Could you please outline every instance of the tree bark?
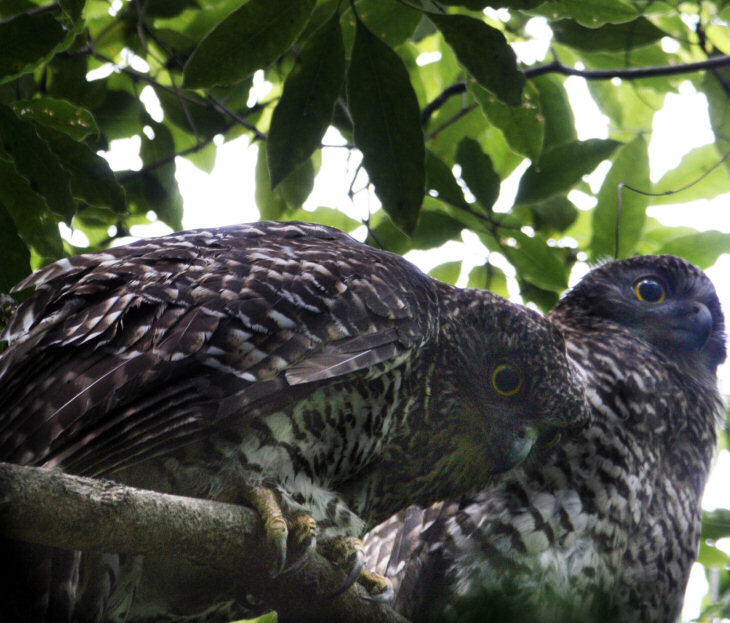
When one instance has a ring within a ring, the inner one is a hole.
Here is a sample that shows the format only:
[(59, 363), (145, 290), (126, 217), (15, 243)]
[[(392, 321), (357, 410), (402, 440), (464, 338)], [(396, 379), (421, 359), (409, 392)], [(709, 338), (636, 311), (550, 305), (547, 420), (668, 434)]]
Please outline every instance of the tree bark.
[(357, 583), (336, 598), (329, 597), (343, 581), (344, 574), (315, 551), (304, 566), (295, 572), (270, 578), (263, 563), (267, 555), (263, 546), (261, 521), (254, 511), (246, 507), (137, 489), (112, 482), (74, 476), (51, 470), (0, 463), (0, 534), (10, 538), (64, 549), (114, 552), (140, 555), (166, 555), (172, 552), (194, 562), (224, 571), (258, 598), (276, 610), (283, 619), (300, 621), (325, 620), (377, 623), (407, 623), (405, 619), (386, 605), (364, 599), (366, 592)]

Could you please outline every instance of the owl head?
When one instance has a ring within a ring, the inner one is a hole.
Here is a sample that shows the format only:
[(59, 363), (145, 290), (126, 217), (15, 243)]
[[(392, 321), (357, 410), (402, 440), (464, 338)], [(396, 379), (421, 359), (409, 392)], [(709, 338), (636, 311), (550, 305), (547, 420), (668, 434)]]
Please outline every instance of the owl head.
[(647, 255), (618, 260), (606, 263), (587, 274), (557, 305), (553, 313), (558, 316), (567, 312), (583, 317), (585, 321), (599, 325), (606, 320), (616, 323), (644, 341), (699, 380), (712, 379), (713, 384), (718, 365), (724, 361), (726, 356), (724, 318), (714, 286), (702, 271), (682, 258), (669, 255)]

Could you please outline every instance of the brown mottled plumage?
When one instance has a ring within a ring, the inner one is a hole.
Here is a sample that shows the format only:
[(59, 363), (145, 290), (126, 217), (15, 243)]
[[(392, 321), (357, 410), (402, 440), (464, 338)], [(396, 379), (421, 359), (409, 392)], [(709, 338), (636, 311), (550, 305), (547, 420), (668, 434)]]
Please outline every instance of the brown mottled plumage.
[(396, 590), (395, 607), (417, 621), (572, 621), (670, 623), (678, 618), (690, 569), (697, 553), (701, 519), (700, 502), (715, 442), (715, 429), (725, 412), (716, 385), (716, 368), (725, 358), (724, 319), (714, 288), (705, 275), (686, 261), (672, 256), (644, 256), (608, 263), (590, 273), (558, 303), (547, 318), (564, 333), (571, 365), (586, 379), (586, 393), (592, 412), (591, 425), (543, 452), (534, 454), (519, 468), (498, 477), (478, 495), (428, 508), (411, 507), (388, 520), (365, 537), (368, 566), (392, 578)]
[[(556, 428), (584, 424), (587, 416), (582, 387), (567, 364), (561, 334), (537, 314), (485, 292), (458, 289), (433, 280), (396, 255), (372, 249), (331, 228), (305, 223), (265, 223), (185, 232), (56, 262), (30, 277), (20, 287), (36, 287), (3, 333), (10, 346), (0, 357), (0, 459), (114, 479), (137, 486), (195, 496), (247, 502), (258, 486), (274, 491), (285, 514), (302, 510), (314, 517), (323, 536), (356, 535), (410, 502), (425, 504), (480, 488), (492, 474), (522, 461), (537, 439), (554, 437)], [(125, 601), (141, 562), (128, 560), (128, 573), (106, 560), (107, 587), (87, 591), (89, 600), (110, 598), (104, 606), (84, 602), (83, 608), (100, 608), (104, 618), (120, 615), (130, 607)], [(44, 607), (69, 616), (76, 596), (72, 577)]]

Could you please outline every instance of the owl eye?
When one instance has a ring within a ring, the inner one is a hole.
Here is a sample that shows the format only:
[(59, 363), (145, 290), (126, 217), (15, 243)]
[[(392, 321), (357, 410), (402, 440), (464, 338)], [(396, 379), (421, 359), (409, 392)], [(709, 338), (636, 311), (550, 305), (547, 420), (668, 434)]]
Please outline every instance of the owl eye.
[(516, 368), (509, 364), (501, 363), (496, 366), (492, 374), (491, 380), (493, 388), (501, 395), (506, 396), (512, 396), (518, 393), (522, 386), (523, 380), (521, 373)]
[(640, 301), (652, 304), (657, 304), (663, 302), (665, 298), (665, 290), (662, 284), (654, 278), (642, 278), (634, 284), (634, 292), (636, 296)]

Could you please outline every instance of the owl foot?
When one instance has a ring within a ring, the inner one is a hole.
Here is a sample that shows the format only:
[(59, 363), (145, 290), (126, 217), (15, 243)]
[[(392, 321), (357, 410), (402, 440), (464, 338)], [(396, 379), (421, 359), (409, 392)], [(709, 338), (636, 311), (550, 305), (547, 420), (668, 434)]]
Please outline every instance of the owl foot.
[(341, 586), (327, 597), (333, 598), (338, 596), (356, 582), (360, 584), (368, 591), (368, 595), (365, 599), (376, 601), (389, 601), (393, 599), (394, 594), (390, 580), (364, 569), (365, 561), (364, 546), (361, 540), (353, 537), (336, 536), (319, 541), (317, 548), (328, 560), (345, 571), (347, 575)]
[(342, 585), (335, 591), (327, 596), (333, 598), (341, 594), (357, 581), (364, 571), (365, 558), (363, 542), (355, 537), (333, 536), (319, 541), (317, 545), (318, 551), (333, 564), (346, 572), (347, 576)]
[(362, 598), (369, 601), (384, 602), (389, 602), (393, 600), (395, 595), (391, 581), (386, 577), (364, 569), (358, 581), (367, 591), (368, 595)]
[(303, 512), (294, 512), (285, 517), (276, 494), (271, 489), (261, 486), (249, 486), (245, 493), (246, 499), (260, 515), (264, 524), (264, 537), (267, 549), (273, 554), (268, 559), (268, 572), (271, 577), (276, 577), (283, 573), (290, 573), (300, 568), (307, 561), (316, 541), (316, 522)]

